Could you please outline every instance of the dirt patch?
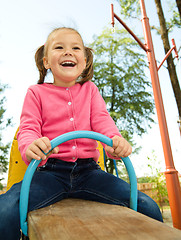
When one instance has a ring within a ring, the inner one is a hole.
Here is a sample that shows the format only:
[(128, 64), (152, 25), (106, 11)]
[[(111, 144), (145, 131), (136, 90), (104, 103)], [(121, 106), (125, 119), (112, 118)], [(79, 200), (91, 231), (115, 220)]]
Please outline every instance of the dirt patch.
[(162, 213), (163, 217), (164, 223), (171, 227), (173, 227), (173, 225), (171, 213), (170, 209), (164, 209), (163, 214)]

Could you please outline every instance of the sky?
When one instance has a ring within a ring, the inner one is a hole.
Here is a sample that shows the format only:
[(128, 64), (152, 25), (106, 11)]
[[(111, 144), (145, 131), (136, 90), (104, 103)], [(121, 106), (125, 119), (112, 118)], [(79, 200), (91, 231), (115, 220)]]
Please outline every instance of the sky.
[[(10, 85), (5, 93), (7, 100), (5, 107), (7, 109), (5, 117), (13, 117), (13, 127), (6, 129), (3, 134), (5, 142), (11, 141), (18, 126), (24, 97), (29, 86), (36, 83), (38, 79), (38, 72), (35, 65), (34, 56), (37, 48), (46, 42), (47, 35), (55, 28), (61, 26), (73, 27), (79, 31), (86, 45), (91, 43), (94, 35), (100, 35), (104, 27), (111, 26), (110, 7), (112, 2), (114, 5), (114, 10), (117, 15), (121, 17), (120, 12), (120, 7), (116, 0), (75, 0), (69, 0), (65, 1), (59, 0), (15, 0), (9, 0), (7, 1), (1, 1), (0, 16), (0, 82)], [(178, 118), (178, 114), (174, 97), (170, 82), (168, 73), (166, 68), (162, 67), (159, 71), (159, 75), (165, 111), (174, 161), (176, 169), (181, 173), (181, 161), (180, 163), (181, 150), (180, 146), (181, 140), (177, 122)], [(147, 174), (147, 158), (152, 156), (154, 150), (158, 160), (161, 164), (162, 171), (165, 171), (165, 165), (157, 117), (155, 113), (155, 122), (145, 135), (141, 137), (135, 137), (135, 142), (143, 147), (138, 155), (133, 155), (130, 157), (137, 175), (139, 176)], [(158, 23), (154, 0), (145, 0), (146, 8), (150, 23), (150, 25)], [(155, 51), (156, 59), (161, 62), (165, 55), (163, 49), (160, 37), (153, 33), (153, 42)], [(141, 37), (143, 37), (142, 22), (136, 23), (127, 19), (125, 21), (132, 30)], [(170, 36), (170, 43), (173, 36), (178, 48), (181, 46), (181, 34), (180, 30), (175, 30)], [(181, 70), (181, 62), (175, 62), (178, 76), (180, 82)], [(168, 12), (166, 1), (162, 0), (166, 15)], [(149, 71), (146, 71), (147, 77), (150, 79)], [(116, 25), (121, 27), (119, 23), (115, 20)]]

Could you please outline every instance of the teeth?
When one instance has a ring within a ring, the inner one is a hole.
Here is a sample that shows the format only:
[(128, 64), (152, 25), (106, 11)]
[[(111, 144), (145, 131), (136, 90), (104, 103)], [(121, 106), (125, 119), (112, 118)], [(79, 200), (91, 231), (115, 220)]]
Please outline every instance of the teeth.
[(71, 66), (71, 67), (75, 66), (75, 63), (74, 62), (64, 61), (66, 62), (62, 62), (61, 65), (64, 66)]

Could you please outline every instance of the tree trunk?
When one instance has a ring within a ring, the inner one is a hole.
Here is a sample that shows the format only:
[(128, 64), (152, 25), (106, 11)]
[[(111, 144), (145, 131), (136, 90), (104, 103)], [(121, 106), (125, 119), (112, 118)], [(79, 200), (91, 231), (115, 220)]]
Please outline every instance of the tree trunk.
[(179, 12), (180, 18), (181, 20), (181, 0), (176, 0), (177, 7)]
[[(110, 112), (113, 112), (114, 111), (115, 95), (115, 84), (113, 78), (114, 73), (113, 70), (113, 64), (112, 66), (114, 57), (113, 55), (113, 51), (111, 51), (111, 57), (110, 55), (111, 61), (111, 73), (112, 79), (111, 84), (112, 84), (111, 88), (112, 88), (111, 105)], [(113, 174), (114, 166), (112, 159), (110, 162), (109, 168), (110, 166), (110, 173)], [(114, 116), (113, 119), (115, 122)]]
[[(179, 115), (180, 120), (181, 118), (181, 91), (177, 75), (175, 67), (172, 56), (172, 54), (167, 58), (167, 62), (169, 74), (172, 86), (176, 101)], [(165, 52), (165, 54), (170, 50), (170, 46), (168, 36), (168, 29), (167, 29), (164, 15), (161, 3), (161, 0), (155, 0), (156, 7), (159, 20), (160, 24), (160, 28), (161, 36), (162, 39)], [(176, 1), (180, 3), (180, 0), (178, 0)]]

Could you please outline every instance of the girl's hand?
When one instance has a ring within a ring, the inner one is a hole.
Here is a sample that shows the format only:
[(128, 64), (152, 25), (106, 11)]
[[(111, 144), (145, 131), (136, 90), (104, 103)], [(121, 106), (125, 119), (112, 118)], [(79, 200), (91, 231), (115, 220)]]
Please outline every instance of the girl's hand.
[(132, 148), (130, 144), (122, 137), (118, 136), (115, 136), (112, 138), (113, 142), (113, 147), (107, 146), (106, 144), (105, 150), (106, 152), (114, 157), (118, 158), (122, 157), (126, 157), (130, 155), (132, 151)]
[[(55, 153), (55, 154), (59, 152), (59, 147), (54, 148), (51, 152), (49, 152), (51, 149), (51, 145), (50, 140), (46, 137), (42, 137), (32, 142), (28, 147), (26, 151), (26, 156), (28, 161), (31, 161), (32, 159), (41, 160), (41, 159), (44, 160), (53, 153)], [(43, 154), (45, 153), (49, 153), (47, 155)]]

